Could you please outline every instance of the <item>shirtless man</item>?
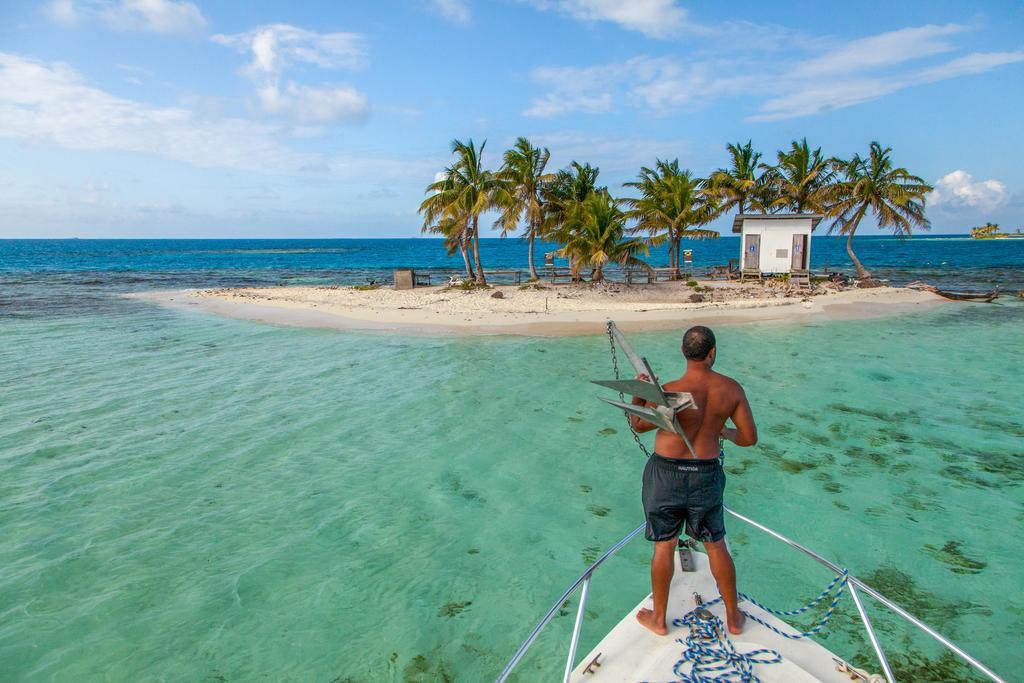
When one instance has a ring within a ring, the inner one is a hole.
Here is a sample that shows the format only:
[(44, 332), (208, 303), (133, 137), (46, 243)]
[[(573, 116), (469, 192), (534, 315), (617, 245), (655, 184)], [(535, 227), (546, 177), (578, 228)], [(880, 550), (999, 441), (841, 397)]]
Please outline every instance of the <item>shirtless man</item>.
[[(658, 635), (667, 635), (666, 611), (678, 537), (681, 531), (703, 543), (726, 610), (728, 630), (733, 634), (742, 633), (745, 617), (738, 608), (735, 567), (725, 542), (723, 499), (725, 477), (722, 466), (721, 438), (742, 446), (753, 446), (757, 441), (757, 433), (751, 409), (742, 387), (734, 380), (712, 370), (716, 357), (716, 341), (713, 333), (708, 327), (694, 326), (683, 336), (682, 351), (687, 363), (685, 375), (664, 385), (664, 391), (690, 392), (698, 409), (686, 409), (677, 414), (678, 420), (696, 452), (691, 453), (679, 435), (662, 430), (656, 433), (655, 450), (644, 469), (642, 497), (646, 520), (646, 538), (655, 543), (651, 572), (654, 610), (640, 609), (636, 620)], [(652, 431), (657, 426), (633, 415), (630, 422), (637, 432)], [(648, 405), (643, 399), (634, 396), (633, 404)], [(735, 428), (726, 427), (726, 420), (731, 418)]]

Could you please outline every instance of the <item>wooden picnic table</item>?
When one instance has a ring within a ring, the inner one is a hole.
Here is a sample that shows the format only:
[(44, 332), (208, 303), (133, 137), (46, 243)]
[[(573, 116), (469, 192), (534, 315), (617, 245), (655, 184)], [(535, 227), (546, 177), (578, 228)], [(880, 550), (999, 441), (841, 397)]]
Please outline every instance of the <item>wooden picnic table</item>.
[(681, 277), (681, 273), (675, 268), (667, 267), (658, 267), (656, 268), (651, 268), (651, 278), (652, 282), (665, 281), (670, 281), (678, 279)]
[(683, 273), (674, 268), (668, 267), (650, 267), (646, 268), (631, 268), (626, 270), (626, 276), (625, 280), (627, 284), (641, 283), (646, 284), (654, 284), (659, 282), (679, 280), (688, 278), (690, 273)]
[(553, 284), (557, 284), (559, 278), (564, 278), (568, 282), (572, 282), (574, 278), (571, 268), (565, 267), (546, 266), (543, 272), (544, 274), (544, 278), (548, 280)]
[(726, 265), (715, 265), (708, 268), (707, 275), (712, 279), (716, 279), (720, 277), (727, 279), (733, 279), (738, 276), (738, 259), (730, 259)]
[[(456, 277), (466, 279), (465, 274), (461, 271), (456, 271), (437, 271), (415, 272), (415, 286), (429, 286), (434, 282), (439, 282), (447, 283), (452, 277)], [(513, 283), (517, 285), (521, 284), (523, 270), (500, 270), (490, 271), (484, 270), (484, 275), (488, 277), (493, 276), (512, 276)]]
[(484, 275), (488, 277), (495, 276), (509, 275), (513, 276), (514, 284), (520, 285), (523, 271), (519, 270), (502, 270), (488, 271), (484, 270)]

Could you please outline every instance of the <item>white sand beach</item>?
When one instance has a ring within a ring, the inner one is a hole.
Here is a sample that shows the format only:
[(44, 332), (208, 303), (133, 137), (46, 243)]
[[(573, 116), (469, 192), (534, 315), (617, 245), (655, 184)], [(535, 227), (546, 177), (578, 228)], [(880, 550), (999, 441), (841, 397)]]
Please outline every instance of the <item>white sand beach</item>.
[(932, 293), (900, 288), (849, 289), (842, 291), (818, 286), (813, 294), (795, 292), (771, 285), (701, 282), (701, 292), (695, 297), (694, 289), (681, 282), (626, 286), (614, 282), (600, 285), (541, 285), (542, 289), (499, 285), (489, 289), (467, 291), (439, 286), (397, 291), (385, 286), (367, 291), (345, 286), (242, 288), (160, 292), (135, 295), (140, 298), (174, 306), (195, 308), (226, 316), (283, 325), (344, 329), (394, 330), (412, 334), (441, 335), (491, 335), (495, 334), (559, 336), (594, 334), (603, 331), (606, 320), (613, 319), (626, 331), (668, 329), (698, 323), (733, 324), (757, 322), (804, 322), (873, 317), (901, 314), (944, 302)]

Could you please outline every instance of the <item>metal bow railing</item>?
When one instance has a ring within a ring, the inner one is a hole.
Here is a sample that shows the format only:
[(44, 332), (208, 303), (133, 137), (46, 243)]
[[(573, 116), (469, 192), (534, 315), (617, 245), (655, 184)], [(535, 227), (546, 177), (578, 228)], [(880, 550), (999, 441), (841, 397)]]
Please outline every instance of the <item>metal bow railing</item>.
[[(558, 599), (534, 628), (517, 650), (496, 679), (496, 683), (504, 683), (543, 630), (576, 591), (581, 590), (580, 598), (563, 676), (563, 683), (568, 683), (575, 664), (576, 653), (588, 596), (590, 580), (596, 570), (644, 530), (645, 525), (640, 525), (601, 555)], [(927, 624), (915, 617), (900, 606), (851, 574), (848, 578), (849, 592), (886, 678), (889, 683), (897, 682), (861, 600), (860, 592), (868, 595), (900, 617), (928, 635), (980, 672), (996, 683), (1006, 683), (999, 675)], [(837, 574), (842, 576), (844, 569), (803, 545), (746, 516), (727, 508), (725, 512), (805, 554)]]

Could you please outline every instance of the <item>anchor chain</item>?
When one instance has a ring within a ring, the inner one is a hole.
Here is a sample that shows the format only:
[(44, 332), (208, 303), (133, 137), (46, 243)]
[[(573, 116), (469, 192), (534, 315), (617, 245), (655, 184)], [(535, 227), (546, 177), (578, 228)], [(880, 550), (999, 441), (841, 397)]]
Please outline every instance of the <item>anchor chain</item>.
[[(616, 346), (612, 330), (613, 321), (608, 321), (606, 329), (610, 347), (610, 353), (616, 381), (621, 379), (617, 357)], [(637, 445), (644, 454), (649, 458), (651, 454), (641, 440), (639, 435), (633, 427), (629, 414), (625, 414), (628, 427)], [(620, 401), (625, 402), (625, 395), (621, 392), (619, 392)]]

